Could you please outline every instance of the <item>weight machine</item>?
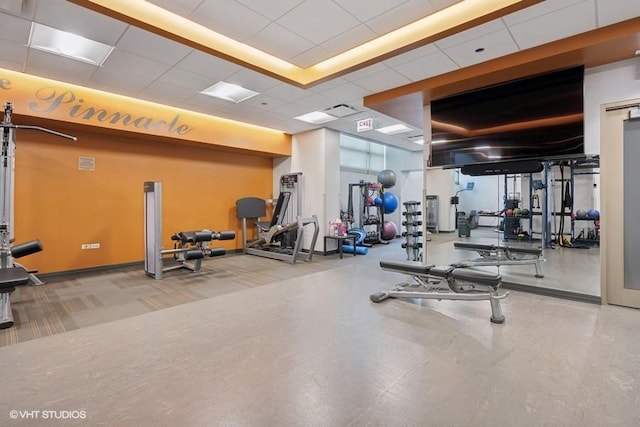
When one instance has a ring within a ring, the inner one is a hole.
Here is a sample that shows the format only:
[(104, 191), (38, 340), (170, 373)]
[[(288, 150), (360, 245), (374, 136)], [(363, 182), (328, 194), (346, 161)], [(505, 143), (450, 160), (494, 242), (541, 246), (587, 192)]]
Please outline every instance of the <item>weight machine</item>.
[(2, 145), (0, 159), (0, 292), (0, 329), (9, 328), (14, 324), (9, 298), (15, 287), (29, 283), (36, 285), (44, 284), (35, 274), (36, 270), (28, 270), (14, 260), (43, 250), (40, 240), (34, 240), (17, 245), (13, 245), (14, 241), (14, 195), (16, 129), (34, 130), (76, 141), (76, 138), (59, 132), (37, 126), (17, 125), (11, 123), (13, 108), (12, 103), (7, 101), (4, 105), (4, 118), (0, 127), (2, 134)]
[[(171, 240), (175, 242), (173, 249), (162, 249), (162, 209), (161, 182), (144, 182), (144, 205), (145, 225), (144, 229), (145, 247), (145, 261), (144, 265), (146, 274), (158, 280), (163, 279), (163, 273), (183, 268), (195, 272), (200, 272), (202, 263), (205, 256), (213, 257), (225, 255), (225, 249), (220, 247), (209, 247), (210, 242), (214, 240), (231, 240), (235, 238), (235, 231), (214, 232), (210, 230), (184, 231), (173, 234)], [(167, 267), (163, 267), (164, 255), (173, 255), (176, 264)]]
[[(242, 220), (242, 231), (243, 253), (250, 254), (285, 261), (294, 264), (299, 257), (311, 262), (319, 231), (318, 219), (316, 215), (306, 218), (301, 215), (302, 207), (301, 173), (291, 173), (280, 176), (280, 192), (270, 222), (264, 222), (259, 219), (266, 217), (266, 200), (255, 197), (248, 197), (236, 200), (236, 216)], [(303, 246), (303, 240), (305, 226), (313, 227), (309, 251), (304, 251)], [(254, 221), (258, 235), (257, 239), (250, 240), (248, 235), (247, 222), (250, 219)]]

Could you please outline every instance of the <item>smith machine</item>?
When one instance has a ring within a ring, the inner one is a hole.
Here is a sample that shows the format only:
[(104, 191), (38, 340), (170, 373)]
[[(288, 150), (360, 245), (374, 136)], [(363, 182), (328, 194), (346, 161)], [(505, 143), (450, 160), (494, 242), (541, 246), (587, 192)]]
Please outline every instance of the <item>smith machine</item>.
[(36, 271), (28, 270), (13, 260), (41, 251), (43, 246), (39, 240), (34, 240), (14, 245), (14, 194), (16, 129), (34, 130), (76, 141), (75, 137), (37, 126), (17, 125), (11, 123), (13, 109), (11, 102), (4, 102), (4, 118), (0, 126), (2, 145), (0, 159), (0, 277), (0, 329), (9, 328), (14, 324), (9, 298), (16, 286), (23, 285), (30, 282), (34, 285), (43, 285), (42, 281), (35, 275)]

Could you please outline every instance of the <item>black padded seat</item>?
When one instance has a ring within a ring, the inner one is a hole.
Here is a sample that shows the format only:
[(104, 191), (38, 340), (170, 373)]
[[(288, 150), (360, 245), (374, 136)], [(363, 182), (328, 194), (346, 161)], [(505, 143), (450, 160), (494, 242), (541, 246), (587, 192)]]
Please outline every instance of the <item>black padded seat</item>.
[(447, 278), (451, 273), (455, 269), (451, 266), (447, 265), (442, 265), (431, 268), (431, 269), (429, 274), (433, 276), (443, 278)]
[(492, 286), (498, 286), (501, 282), (501, 275), (496, 275), (489, 273), (482, 272), (466, 269), (455, 269), (451, 274), (451, 278), (458, 280), (466, 281), (474, 283), (481, 285)]
[(497, 251), (501, 250), (506, 252), (528, 254), (539, 256), (543, 253), (541, 248), (524, 248), (505, 246), (500, 246), (474, 243), (462, 242), (454, 242), (454, 247), (457, 249), (465, 249), (477, 251)]
[(541, 248), (527, 248), (509, 247), (505, 247), (505, 251), (508, 251), (507, 250), (512, 253), (518, 253), (529, 254), (539, 256), (543, 253)]
[(433, 265), (424, 265), (417, 261), (408, 261), (398, 260), (396, 261), (380, 261), (380, 266), (382, 269), (408, 274), (424, 275), (428, 275)]
[(208, 231), (184, 231), (175, 234), (176, 240), (180, 240), (183, 243), (196, 243), (206, 241), (210, 241), (214, 238), (212, 232)]
[(485, 251), (490, 250), (495, 250), (497, 246), (493, 245), (479, 244), (475, 243), (461, 242), (454, 242), (454, 247), (462, 249), (479, 250)]
[(0, 292), (4, 293), (13, 291), (14, 287), (26, 284), (29, 280), (29, 278), (27, 270), (21, 267), (13, 267), (9, 268), (4, 268), (0, 269)]

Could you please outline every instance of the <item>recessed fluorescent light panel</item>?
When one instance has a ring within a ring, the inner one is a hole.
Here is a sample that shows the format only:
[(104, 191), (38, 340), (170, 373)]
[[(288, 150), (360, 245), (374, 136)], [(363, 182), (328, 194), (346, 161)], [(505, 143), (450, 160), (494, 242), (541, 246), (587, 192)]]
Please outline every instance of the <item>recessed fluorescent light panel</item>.
[(221, 81), (204, 90), (201, 93), (205, 95), (211, 96), (231, 102), (238, 103), (260, 94), (259, 93), (242, 87), (237, 85)]
[(300, 116), (294, 117), (295, 119), (314, 124), (319, 124), (331, 121), (337, 119), (337, 118), (329, 114), (323, 112), (317, 111), (311, 112)]
[(112, 51), (114, 47), (71, 33), (63, 31), (34, 22), (32, 23), (28, 46), (32, 48), (73, 59), (94, 65), (101, 66)]
[(393, 125), (380, 128), (376, 129), (376, 131), (389, 135), (391, 135), (412, 131), (412, 129), (407, 126), (403, 124), (395, 124), (397, 125)]

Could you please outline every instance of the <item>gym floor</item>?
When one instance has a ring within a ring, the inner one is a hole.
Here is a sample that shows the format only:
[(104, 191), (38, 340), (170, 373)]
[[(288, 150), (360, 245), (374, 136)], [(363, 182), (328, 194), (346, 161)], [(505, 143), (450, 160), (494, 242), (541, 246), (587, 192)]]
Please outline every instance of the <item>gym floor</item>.
[[(1, 425), (95, 425), (118, 426), (146, 425), (357, 426), (414, 426), (557, 425), (562, 426), (639, 425), (640, 342), (637, 338), (638, 310), (580, 302), (514, 291), (502, 304), (507, 323), (498, 326), (489, 322), (489, 302), (387, 300), (379, 305), (369, 302), (369, 294), (392, 287), (405, 277), (378, 269), (378, 260), (405, 257), (398, 238), (389, 245), (374, 246), (366, 256), (316, 255), (311, 263), (290, 264), (254, 256), (235, 254), (207, 260), (200, 274), (176, 270), (159, 282), (145, 276), (138, 266), (47, 282), (45, 286), (20, 288), (12, 297), (17, 326), (0, 332), (3, 367), (0, 418)], [(595, 256), (588, 251), (561, 251), (546, 256), (545, 277), (558, 282), (599, 280), (581, 264), (562, 266), (561, 277), (553, 277), (556, 257)], [(83, 411), (84, 417), (54, 421), (9, 411)], [(445, 233), (432, 236), (429, 248), (442, 255), (458, 236)], [(460, 259), (474, 254), (455, 251)], [(534, 266), (520, 266), (523, 273)]]

